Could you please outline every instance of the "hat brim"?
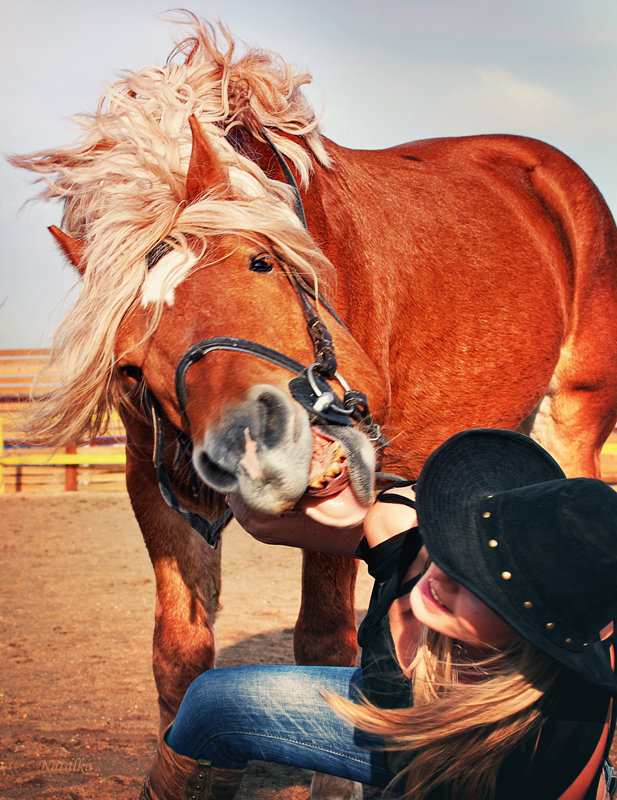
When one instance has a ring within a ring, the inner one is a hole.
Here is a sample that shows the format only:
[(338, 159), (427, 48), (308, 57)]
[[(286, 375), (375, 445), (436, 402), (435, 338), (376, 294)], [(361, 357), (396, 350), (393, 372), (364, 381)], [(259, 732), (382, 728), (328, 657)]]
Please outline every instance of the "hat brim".
[(617, 681), (603, 645), (597, 640), (577, 653), (563, 651), (510, 614), (503, 614), (502, 607), (509, 607), (500, 595), (501, 587), (497, 586), (480, 553), (477, 527), (474, 521), (476, 514), (467, 513), (467, 509), (476, 508), (480, 499), (517, 489), (551, 481), (559, 481), (566, 477), (558, 463), (532, 439), (514, 431), (491, 429), (471, 429), (452, 436), (429, 456), (418, 478), (416, 494), (419, 527), (430, 557), (444, 571), (478, 597), (523, 637), (555, 660), (577, 673), (588, 682), (617, 694)]

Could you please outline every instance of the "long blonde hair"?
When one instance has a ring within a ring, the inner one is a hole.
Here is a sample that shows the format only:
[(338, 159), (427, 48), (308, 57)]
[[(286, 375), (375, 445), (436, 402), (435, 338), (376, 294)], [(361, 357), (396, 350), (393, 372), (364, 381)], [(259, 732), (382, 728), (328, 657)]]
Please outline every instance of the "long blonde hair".
[(423, 627), (416, 655), (409, 669), (413, 677), (412, 706), (399, 709), (383, 709), (366, 702), (354, 703), (334, 695), (326, 696), (335, 709), (359, 728), (382, 738), (398, 773), (392, 785), (406, 784), (405, 799), (422, 800), (441, 784), (452, 786), (452, 797), (458, 800), (475, 800), (479, 797), (494, 796), (498, 770), (504, 758), (522, 738), (538, 732), (544, 720), (538, 702), (558, 678), (560, 667), (522, 639), (506, 650), (474, 663), (459, 659), (456, 652), (458, 646), (450, 638)]
[[(165, 64), (129, 73), (103, 91), (96, 113), (75, 118), (83, 133), (73, 144), (9, 159), (13, 165), (39, 173), (46, 187), (39, 197), (60, 200), (64, 207), (62, 228), (86, 245), (81, 265), (83, 276), (80, 296), (56, 333), (48, 368), (57, 387), (33, 406), (28, 428), (33, 441), (56, 445), (99, 433), (117, 402), (115, 338), (121, 321), (137, 299), (147, 275), (146, 254), (161, 240), (184, 251), (189, 234), (204, 256), (210, 238), (223, 233), (267, 237), (283, 261), (304, 274), (318, 274), (321, 288), (334, 290), (335, 270), (295, 216), (291, 191), (285, 184), (269, 178), (260, 167), (233, 147), (226, 135), (239, 125), (264, 142), (263, 127), (307, 187), (315, 162), (327, 167), (330, 161), (319, 132), (317, 116), (300, 91), (311, 76), (295, 70), (276, 54), (248, 47), (240, 56), (228, 31), (221, 25), (219, 32), (187, 11), (179, 24), (189, 30)], [(185, 188), (192, 141), (188, 117), (195, 116), (217, 154), (233, 192), (233, 199), (222, 198), (215, 190), (187, 205)]]

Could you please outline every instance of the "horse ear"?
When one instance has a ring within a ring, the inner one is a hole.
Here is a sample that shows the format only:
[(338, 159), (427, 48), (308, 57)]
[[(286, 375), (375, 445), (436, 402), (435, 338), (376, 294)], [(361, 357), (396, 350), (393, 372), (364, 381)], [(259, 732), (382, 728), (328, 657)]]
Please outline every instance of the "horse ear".
[(229, 189), (228, 178), (218, 158), (214, 149), (209, 142), (195, 116), (191, 114), (189, 121), (192, 133), (192, 148), (186, 183), (186, 202), (191, 203), (207, 190), (213, 187), (225, 187), (227, 195), (231, 195)]
[(83, 255), (85, 248), (85, 243), (70, 236), (53, 224), (48, 229), (55, 239), (64, 254), (69, 259), (79, 272), (83, 275), (85, 271), (85, 264), (83, 259)]

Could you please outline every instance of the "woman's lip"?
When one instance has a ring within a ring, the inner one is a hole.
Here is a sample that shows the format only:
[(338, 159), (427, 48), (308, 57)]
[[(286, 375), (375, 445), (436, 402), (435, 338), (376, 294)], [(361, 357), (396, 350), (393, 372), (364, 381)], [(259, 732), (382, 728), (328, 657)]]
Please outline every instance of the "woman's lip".
[(447, 613), (451, 613), (450, 609), (445, 605), (439, 595), (437, 588), (430, 575), (427, 575), (421, 583), (420, 587), (423, 598), (431, 605), (435, 606), (442, 611), (446, 611)]

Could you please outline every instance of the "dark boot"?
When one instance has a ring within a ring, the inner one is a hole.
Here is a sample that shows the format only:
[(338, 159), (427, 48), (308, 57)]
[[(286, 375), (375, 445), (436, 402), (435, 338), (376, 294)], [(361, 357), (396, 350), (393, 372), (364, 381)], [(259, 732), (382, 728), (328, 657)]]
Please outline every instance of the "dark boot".
[(167, 745), (163, 736), (156, 753), (153, 764), (139, 795), (139, 800), (233, 800), (246, 770), (222, 769), (214, 767), (207, 761), (198, 761), (176, 753)]

